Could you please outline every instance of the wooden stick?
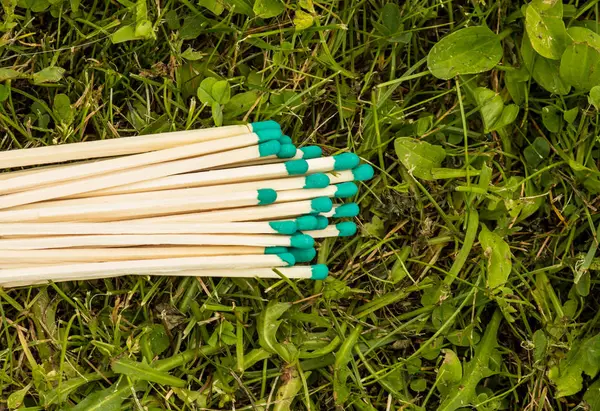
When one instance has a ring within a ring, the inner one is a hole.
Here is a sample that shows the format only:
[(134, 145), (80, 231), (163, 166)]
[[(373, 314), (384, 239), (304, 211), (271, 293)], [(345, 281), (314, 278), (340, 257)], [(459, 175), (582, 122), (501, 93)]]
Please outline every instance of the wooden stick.
[(287, 248), (281, 247), (226, 246), (224, 247), (214, 246), (184, 247), (163, 246), (159, 247), (104, 248), (81, 248), (59, 249), (25, 250), (0, 250), (0, 268), (5, 268), (5, 264), (13, 264), (28, 265), (37, 264), (41, 261), (47, 265), (80, 262), (98, 262), (132, 260), (161, 259), (167, 258), (190, 257), (221, 255), (268, 254), (275, 254), (287, 252)]
[(104, 222), (149, 217), (203, 210), (231, 208), (273, 203), (278, 195), (274, 190), (266, 189), (261, 190), (236, 193), (224, 193), (213, 196), (173, 197), (165, 196), (161, 198), (126, 202), (90, 204), (67, 206), (61, 205), (29, 209), (7, 210), (0, 211), (0, 222), (96, 222)]
[(242, 159), (258, 158), (278, 151), (280, 147), (279, 141), (269, 141), (256, 146), (246, 147), (199, 157), (152, 165), (90, 178), (30, 190), (25, 192), (9, 194), (0, 197), (0, 209), (8, 208), (58, 198), (70, 196), (81, 193), (94, 191), (125, 184), (129, 184), (192, 171), (204, 169)]
[(325, 229), (317, 230), (305, 231), (304, 233), (314, 238), (344, 237), (351, 236), (355, 235), (357, 231), (357, 225), (353, 222), (342, 222), (336, 224), (327, 226)]
[(274, 121), (196, 130), (190, 130), (108, 140), (102, 140), (68, 144), (57, 146), (52, 146), (0, 152), (0, 164), (5, 168), (21, 167), (33, 165), (56, 163), (76, 160), (126, 155), (165, 149), (173, 147), (224, 138), (258, 131), (271, 128), (277, 129), (279, 127)]
[(22, 191), (26, 189), (94, 176), (161, 163), (173, 161), (186, 158), (202, 156), (214, 153), (222, 152), (255, 145), (260, 143), (278, 138), (276, 132), (266, 131), (260, 135), (252, 133), (221, 139), (217, 141), (211, 141), (169, 148), (162, 150), (78, 165), (70, 167), (52, 169), (31, 175), (23, 175), (7, 179), (0, 182), (0, 194), (4, 194)]
[(228, 234), (219, 235), (215, 234), (199, 234), (197, 235), (104, 235), (45, 237), (10, 239), (0, 239), (0, 249), (17, 250), (25, 250), (94, 247), (122, 247), (145, 246), (176, 245), (196, 246), (205, 245), (227, 246), (282, 247), (311, 248), (314, 244), (313, 238), (300, 234), (292, 236), (278, 235), (238, 234), (234, 235)]
[(348, 203), (344, 204), (335, 204), (332, 209), (333, 210), (321, 214), (326, 217), (341, 218), (348, 218), (355, 217), (359, 214), (360, 210), (359, 206), (355, 203)]
[[(276, 268), (253, 268), (241, 270), (231, 269), (203, 270), (190, 270), (171, 272), (165, 275), (174, 276), (197, 277), (224, 277), (247, 278), (281, 278), (280, 274), (286, 278), (295, 279), (304, 279), (323, 280), (327, 278), (328, 268), (323, 265), (314, 265), (312, 266), (280, 267)], [(54, 282), (67, 281), (74, 281), (99, 279), (120, 277), (125, 275), (105, 274), (99, 274), (95, 275), (63, 276), (55, 276), (50, 279), (24, 280), (6, 281), (0, 279), (0, 286), (5, 287), (16, 287), (40, 284), (46, 284), (50, 281)]]

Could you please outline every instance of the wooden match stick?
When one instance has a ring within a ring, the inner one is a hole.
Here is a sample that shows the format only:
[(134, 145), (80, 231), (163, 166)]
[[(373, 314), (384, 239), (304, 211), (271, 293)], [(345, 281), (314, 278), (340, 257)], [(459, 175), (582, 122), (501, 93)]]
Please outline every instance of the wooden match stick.
[(314, 238), (344, 237), (351, 236), (355, 235), (357, 231), (357, 225), (353, 222), (342, 222), (332, 225), (330, 225), (323, 229), (319, 230), (305, 231), (304, 233)]
[(341, 218), (348, 218), (355, 217), (359, 214), (360, 210), (359, 206), (355, 203), (348, 203), (344, 204), (335, 204), (332, 209), (333, 210), (321, 214), (326, 217)]
[(225, 138), (243, 134), (253, 133), (268, 129), (280, 130), (279, 126), (274, 120), (243, 125), (238, 125), (195, 130), (190, 130), (107, 140), (102, 140), (61, 145), (0, 152), (0, 164), (4, 168), (10, 168), (63, 162), (75, 160), (127, 155), (166, 149), (179, 146)]

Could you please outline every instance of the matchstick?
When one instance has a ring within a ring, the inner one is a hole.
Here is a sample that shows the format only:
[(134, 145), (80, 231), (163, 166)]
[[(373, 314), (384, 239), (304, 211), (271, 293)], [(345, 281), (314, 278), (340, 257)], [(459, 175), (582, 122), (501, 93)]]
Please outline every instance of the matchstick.
[(359, 206), (355, 203), (348, 203), (344, 204), (334, 204), (332, 210), (321, 214), (326, 217), (341, 218), (350, 218), (355, 217), (359, 214), (360, 210)]
[(354, 196), (358, 191), (357, 185), (351, 182), (347, 182), (320, 189), (314, 189), (292, 190), (279, 192), (276, 202), (281, 203), (304, 200), (321, 197), (346, 198)]
[(344, 237), (356, 235), (357, 230), (357, 225), (353, 222), (342, 222), (332, 225), (330, 225), (323, 229), (319, 230), (305, 231), (304, 234), (308, 235), (314, 238)]

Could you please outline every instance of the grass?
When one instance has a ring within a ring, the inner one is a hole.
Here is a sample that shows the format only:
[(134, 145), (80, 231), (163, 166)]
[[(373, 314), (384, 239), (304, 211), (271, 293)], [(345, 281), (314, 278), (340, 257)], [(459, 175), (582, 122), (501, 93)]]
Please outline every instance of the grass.
[[(361, 188), (361, 235), (351, 239), (327, 240), (320, 246), (318, 262), (330, 264), (333, 275), (324, 283), (203, 278), (136, 277), (0, 290), (0, 409), (155, 410), (231, 409), (240, 410), (421, 410), (428, 409), (527, 410), (600, 409), (597, 398), (600, 339), (597, 295), (598, 237), (600, 230), (598, 112), (587, 100), (587, 92), (573, 90), (561, 96), (549, 92), (527, 76), (516, 82), (524, 24), (519, 2), (408, 0), (395, 9), (381, 2), (325, 0), (291, 2), (267, 7), (280, 15), (265, 19), (229, 11), (253, 7), (242, 0), (229, 0), (219, 16), (219, 3), (169, 0), (134, 4), (124, 0), (83, 2), (54, 1), (52, 7), (39, 0), (20, 2), (13, 14), (7, 1), (0, 47), (0, 148), (4, 150), (183, 129), (275, 118), (297, 144), (319, 144), (329, 153), (350, 149), (378, 168), (378, 176)], [(482, 74), (439, 80), (429, 73), (426, 60), (430, 49), (448, 33), (484, 23), (503, 38), (502, 64)], [(501, 104), (518, 103), (519, 115), (507, 126), (487, 132), (474, 92), (478, 85), (501, 94)], [(425, 179), (407, 158), (395, 139), (407, 136), (443, 149), (444, 159)], [(206, 77), (229, 80), (232, 100), (209, 105), (194, 96)], [(598, 1), (571, 1), (563, 7), (567, 23), (598, 20)], [(138, 39), (113, 44), (118, 29), (122, 40), (133, 35), (121, 29), (130, 24), (139, 26)], [(311, 27), (296, 31), (293, 18), (313, 18)]]

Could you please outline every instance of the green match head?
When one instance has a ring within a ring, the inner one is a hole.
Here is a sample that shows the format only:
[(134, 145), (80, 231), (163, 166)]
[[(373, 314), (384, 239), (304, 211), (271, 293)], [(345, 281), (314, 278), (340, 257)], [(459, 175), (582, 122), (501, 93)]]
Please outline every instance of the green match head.
[(280, 234), (290, 235), (296, 233), (298, 230), (296, 222), (292, 220), (286, 221), (279, 221), (269, 222), (269, 226), (275, 231)]
[(343, 204), (335, 208), (333, 217), (338, 218), (346, 218), (355, 217), (359, 214), (360, 210), (359, 206), (355, 203), (346, 203), (348, 204)]
[(296, 234), (291, 237), (291, 246), (295, 248), (306, 249), (306, 248), (310, 248), (314, 246), (314, 240), (311, 236), (303, 234)]
[(283, 135), (279, 140), (281, 144), (293, 144), (292, 138), (286, 135)]
[(321, 230), (326, 228), (328, 226), (329, 222), (328, 218), (324, 216), (318, 215), (316, 217), (317, 221), (317, 225), (315, 229), (317, 230)]
[(297, 263), (301, 263), (308, 262), (312, 261), (316, 256), (316, 249), (314, 248), (301, 249), (291, 248), (289, 252), (294, 255), (295, 258)]
[(336, 191), (334, 195), (337, 198), (346, 198), (354, 196), (358, 191), (358, 187), (355, 183), (351, 182), (347, 182), (345, 183), (338, 184), (334, 187), (336, 187)]
[(311, 204), (312, 212), (318, 213), (331, 211), (333, 204), (331, 199), (327, 197), (320, 197), (311, 200)]
[(284, 144), (280, 142), (281, 146), (281, 148), (277, 156), (279, 158), (285, 159), (286, 158), (291, 158), (295, 156), (297, 151), (296, 147), (292, 144)]
[(334, 160), (334, 170), (345, 170), (352, 169), (358, 166), (360, 162), (360, 158), (356, 154), (352, 153), (343, 153), (338, 155), (333, 156)]
[(274, 140), (279, 140), (280, 136), (282, 135), (280, 130), (276, 129), (264, 129), (266, 130), (255, 131), (255, 133), (258, 137), (258, 141), (260, 142), (264, 142)]
[(317, 218), (315, 216), (309, 215), (305, 215), (297, 218), (296, 221), (297, 229), (300, 231), (308, 231), (316, 229), (318, 222)]
[(258, 132), (258, 131), (274, 129), (279, 130), (280, 134), (281, 132), (281, 128), (279, 124), (275, 121), (273, 120), (266, 120), (268, 121), (263, 121), (250, 123), (253, 132)]
[(258, 191), (257, 189), (258, 196), (257, 194), (258, 205), (266, 205), (271, 204), (275, 202), (277, 198), (277, 194), (275, 190), (269, 189), (259, 189)]
[(258, 147), (260, 157), (265, 157), (278, 154), (280, 152), (281, 148), (281, 144), (276, 140), (272, 140), (259, 144)]
[(373, 178), (374, 174), (374, 170), (372, 166), (368, 164), (362, 164), (352, 170), (353, 175), (355, 180), (358, 181), (365, 181), (370, 179)]
[(296, 262), (295, 258), (292, 254), (288, 252), (288, 253), (277, 254), (278, 257), (289, 266), (294, 266)]
[(305, 174), (308, 170), (309, 166), (306, 160), (300, 159), (301, 160), (296, 160), (288, 161), (284, 163), (286, 169), (288, 173), (288, 175), (300, 175)]
[(322, 264), (316, 264), (318, 265), (313, 265), (311, 268), (312, 274), (311, 279), (314, 280), (324, 280), (327, 278), (328, 274), (329, 271), (327, 266)]
[(326, 174), (320, 173), (310, 175), (306, 176), (305, 180), (305, 184), (303, 188), (307, 189), (326, 188), (330, 183), (330, 178)]
[(305, 159), (309, 159), (318, 158), (322, 156), (322, 150), (320, 147), (316, 146), (307, 146), (299, 149), (303, 154), (302, 158)]
[(270, 247), (265, 247), (264, 254), (269, 255), (286, 253), (288, 252), (288, 248), (286, 247), (282, 247), (272, 246)]
[(336, 227), (339, 232), (339, 236), (341, 237), (345, 237), (352, 236), (357, 233), (357, 227), (355, 223), (353, 222), (343, 222), (336, 224)]

